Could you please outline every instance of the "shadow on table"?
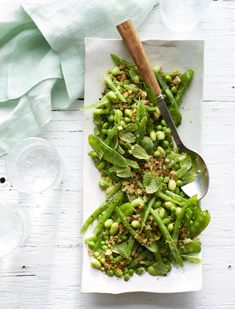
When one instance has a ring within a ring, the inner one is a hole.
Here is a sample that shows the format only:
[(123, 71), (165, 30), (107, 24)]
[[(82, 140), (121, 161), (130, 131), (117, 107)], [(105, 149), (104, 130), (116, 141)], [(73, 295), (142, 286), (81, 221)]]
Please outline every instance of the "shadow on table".
[(196, 309), (196, 302), (195, 300), (198, 295), (198, 292), (175, 293), (173, 294), (163, 294), (147, 293), (140, 292), (136, 293), (129, 293), (118, 295), (98, 294), (94, 294), (90, 295), (89, 299), (90, 303), (89, 305), (93, 304), (98, 308), (133, 308), (143, 308), (146, 306), (149, 308), (168, 308), (181, 309), (185, 308), (189, 309)]

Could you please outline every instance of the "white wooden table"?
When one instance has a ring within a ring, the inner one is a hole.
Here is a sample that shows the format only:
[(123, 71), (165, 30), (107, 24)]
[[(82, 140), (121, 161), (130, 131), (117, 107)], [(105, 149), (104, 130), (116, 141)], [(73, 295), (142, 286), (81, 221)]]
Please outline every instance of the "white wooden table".
[[(77, 109), (82, 105), (82, 101), (77, 101), (68, 111), (54, 111), (52, 116), (53, 120), (45, 127), (41, 135), (56, 145), (65, 162), (65, 177), (63, 186), (51, 192), (34, 196), (23, 195), (10, 188), (8, 182), (0, 185), (0, 197), (1, 201), (9, 200), (19, 202), (28, 212), (31, 218), (31, 230), (28, 238), (24, 245), (6, 259), (0, 262), (0, 309), (42, 309), (53, 308), (57, 309), (92, 308), (167, 308), (208, 308), (235, 309), (235, 191), (234, 186), (235, 162), (235, 1), (213, 1), (204, 19), (192, 33), (176, 35), (169, 32), (161, 21), (158, 8), (154, 9), (141, 27), (140, 32), (143, 38), (203, 38), (206, 42), (205, 67), (205, 89), (203, 105), (203, 152), (208, 163), (211, 177), (210, 189), (204, 203), (212, 215), (212, 221), (202, 238), (204, 245), (203, 268), (203, 290), (199, 292), (167, 295), (148, 294), (142, 293), (117, 296), (108, 295), (80, 294), (82, 239), (79, 233), (81, 224), (82, 190), (83, 119), (83, 113)], [(4, 161), (0, 160), (0, 176), (5, 176)]]

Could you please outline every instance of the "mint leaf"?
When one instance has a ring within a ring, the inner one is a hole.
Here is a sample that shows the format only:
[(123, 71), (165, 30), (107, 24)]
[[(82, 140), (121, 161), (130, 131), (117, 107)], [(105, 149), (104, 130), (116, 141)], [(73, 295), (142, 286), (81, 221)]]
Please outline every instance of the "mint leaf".
[(129, 159), (126, 159), (128, 166), (129, 166), (135, 170), (140, 170), (140, 168), (137, 162), (133, 160)]
[(158, 191), (161, 185), (161, 182), (156, 172), (153, 171), (153, 172), (148, 171), (144, 173), (143, 182), (144, 188), (145, 186), (146, 193), (150, 194), (154, 193)]
[(197, 175), (196, 172), (189, 170), (191, 171), (189, 171), (182, 177), (183, 185), (185, 185), (194, 181), (195, 181)]
[(187, 168), (185, 167), (181, 167), (181, 168), (177, 170), (177, 174), (178, 178), (182, 178), (187, 172)]
[(142, 160), (147, 160), (149, 159), (149, 155), (148, 154), (145, 150), (145, 149), (140, 146), (141, 145), (135, 144), (136, 145), (132, 146), (131, 150), (131, 154), (136, 158)]
[(146, 136), (144, 136), (144, 137), (141, 141), (141, 143), (140, 141), (142, 147), (145, 149), (148, 154), (152, 154), (154, 149), (154, 145), (152, 139), (150, 137)]
[(133, 123), (129, 123), (129, 125), (128, 123), (125, 129), (126, 132), (133, 132), (137, 130), (138, 128), (138, 126), (137, 125)]
[(118, 244), (115, 245), (112, 249), (113, 252), (119, 254), (123, 257), (127, 259), (128, 258), (130, 257), (134, 243), (134, 241), (133, 237), (130, 237), (128, 241)]
[(130, 167), (126, 168), (120, 169), (116, 171), (116, 175), (121, 178), (128, 178), (132, 176)]
[(148, 272), (150, 275), (157, 276), (157, 275), (164, 276), (171, 270), (171, 268), (170, 264), (165, 264), (162, 262), (157, 262), (148, 267)]
[(128, 72), (131, 79), (134, 79), (137, 74), (138, 76), (138, 71), (133, 67), (131, 68), (130, 68)]
[(187, 169), (188, 171), (192, 166), (192, 161), (190, 156), (188, 154), (187, 157), (180, 163), (180, 167), (183, 168)]
[(119, 135), (120, 139), (124, 141), (125, 142), (130, 143), (130, 144), (135, 142), (136, 138), (134, 134), (130, 132), (120, 132)]
[(130, 167), (124, 167), (124, 168), (117, 166), (111, 166), (113, 167), (109, 168), (108, 172), (112, 173), (116, 173), (117, 176), (121, 178), (128, 178), (132, 176)]

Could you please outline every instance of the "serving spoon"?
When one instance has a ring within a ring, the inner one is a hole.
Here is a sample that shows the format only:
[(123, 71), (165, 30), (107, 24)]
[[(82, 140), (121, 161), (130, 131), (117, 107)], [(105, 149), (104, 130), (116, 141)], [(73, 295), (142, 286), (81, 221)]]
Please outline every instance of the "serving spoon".
[(186, 147), (181, 140), (165, 102), (158, 83), (148, 59), (136, 29), (132, 21), (128, 20), (116, 26), (126, 46), (134, 61), (146, 84), (151, 87), (154, 91), (157, 97), (157, 103), (163, 117), (166, 123), (171, 130), (172, 135), (176, 145), (180, 150), (182, 152), (189, 154), (192, 159), (194, 160), (197, 173), (194, 181), (181, 187), (182, 190), (190, 197), (197, 194), (199, 199), (203, 198), (206, 194), (208, 190), (209, 184), (209, 177), (208, 170), (206, 164), (201, 155), (194, 151)]

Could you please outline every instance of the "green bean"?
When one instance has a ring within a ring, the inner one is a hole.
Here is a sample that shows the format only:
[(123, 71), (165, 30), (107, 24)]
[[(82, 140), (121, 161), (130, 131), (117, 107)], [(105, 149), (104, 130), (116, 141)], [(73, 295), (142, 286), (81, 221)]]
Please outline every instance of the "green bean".
[(171, 196), (170, 196), (169, 192), (167, 195), (165, 190), (165, 193), (161, 192), (163, 191), (158, 191), (157, 193), (156, 191), (156, 195), (160, 198), (166, 201), (168, 201), (179, 205), (180, 206), (184, 205), (186, 201), (186, 199), (184, 199), (180, 196), (178, 194), (177, 198), (175, 195)]
[(178, 126), (181, 124), (182, 118), (182, 117), (175, 99), (173, 94), (172, 93), (170, 89), (159, 73), (155, 73), (155, 75), (157, 79), (159, 84), (163, 90), (169, 100), (171, 105), (169, 109), (169, 111), (170, 111), (174, 121), (177, 127)]
[(189, 226), (189, 233), (191, 238), (198, 236), (208, 225), (210, 221), (210, 215), (208, 211), (206, 210), (205, 210), (197, 216), (192, 225)]
[(81, 231), (80, 229), (80, 233), (85, 233), (88, 228), (101, 213), (105, 210), (106, 210), (107, 206), (108, 206), (107, 202), (105, 202), (101, 204), (87, 219), (82, 226)]
[[(171, 92), (169, 87), (168, 86), (162, 78), (160, 74), (159, 73), (155, 73), (156, 78), (158, 81), (158, 82), (163, 90), (164, 92), (167, 96), (173, 106), (177, 106), (176, 105), (175, 99)], [(178, 110), (178, 107), (177, 108)]]
[(173, 199), (174, 199), (175, 203), (181, 206), (185, 204), (187, 200), (187, 199), (182, 197), (179, 195), (168, 190), (167, 191), (166, 189), (165, 194), (169, 196)]
[(136, 239), (139, 243), (145, 247), (150, 251), (152, 252), (156, 252), (157, 251), (157, 247), (156, 243), (154, 243), (151, 245), (147, 245), (147, 239), (143, 237), (138, 233), (136, 231), (131, 225), (125, 217), (120, 208), (121, 207), (117, 207), (116, 210), (116, 212), (120, 220), (124, 225), (126, 229), (134, 239)]
[(111, 78), (107, 75), (104, 76), (104, 81), (109, 87), (117, 96), (121, 102), (126, 102), (126, 100), (118, 89), (114, 84)]
[(189, 224), (193, 214), (192, 210), (189, 208), (187, 208), (185, 213), (185, 217), (184, 218), (183, 223), (185, 227), (188, 227)]
[(127, 167), (128, 166), (125, 158), (116, 151), (104, 143), (102, 140), (95, 136), (90, 134), (88, 138), (88, 140), (90, 144), (97, 153), (99, 155), (104, 159), (109, 162), (117, 166), (123, 167)]
[(185, 212), (189, 206), (190, 207), (196, 200), (197, 203), (198, 199), (196, 194), (195, 196), (191, 197), (181, 209), (181, 210), (178, 216), (177, 217), (176, 222), (175, 222), (173, 231), (172, 236), (173, 240), (176, 241), (178, 240), (180, 226), (181, 226), (185, 213)]
[(201, 250), (201, 244), (199, 240), (197, 239), (192, 239), (194, 240), (188, 239), (184, 240), (186, 241), (182, 241), (183, 244), (179, 246), (179, 250), (181, 254), (186, 254), (186, 255), (199, 253)]
[(109, 198), (120, 190), (122, 186), (122, 182), (119, 181), (118, 183), (106, 189), (106, 194), (108, 195), (108, 199)]
[(119, 66), (119, 65), (123, 65), (124, 64), (127, 68), (131, 69), (129, 68), (134, 68), (134, 66), (130, 63), (124, 59), (123, 59), (118, 56), (114, 54), (111, 54), (111, 57), (115, 64)]
[(128, 222), (120, 208), (121, 207), (117, 207), (116, 210), (116, 212), (119, 218), (126, 228), (127, 230), (131, 235), (131, 236), (141, 243), (141, 244), (145, 246), (146, 242), (144, 238), (135, 231), (135, 228), (134, 230), (129, 222)]
[(145, 210), (141, 224), (141, 231), (144, 228), (146, 221), (149, 215), (150, 211), (153, 206), (154, 202), (155, 204), (156, 197), (152, 197), (148, 202), (146, 210)]
[(157, 212), (152, 209), (150, 211), (160, 230), (164, 238), (168, 245), (172, 255), (176, 263), (181, 267), (183, 267), (183, 262), (179, 252), (176, 245), (171, 236), (168, 230), (162, 221), (160, 217)]
[(192, 213), (193, 211), (192, 218), (194, 219), (202, 213), (202, 210), (200, 206), (199, 202), (197, 203), (191, 207)]
[(111, 91), (109, 92), (103, 96), (100, 100), (88, 106), (84, 106), (84, 107), (79, 109), (84, 110), (86, 110), (94, 108), (98, 109), (103, 107), (109, 103), (112, 98), (112, 100), (114, 99), (114, 95), (115, 95), (113, 91)]
[(177, 74), (177, 76), (181, 74), (178, 72), (178, 70), (174, 72), (168, 72), (160, 73), (160, 74), (164, 79), (166, 75), (168, 75), (172, 77), (173, 79)]
[(97, 225), (94, 230), (93, 234), (96, 236), (98, 236), (102, 229), (106, 220), (109, 219), (116, 206), (118, 206), (121, 202), (123, 198), (123, 193), (122, 191), (118, 191), (118, 192), (114, 194), (108, 202), (107, 208), (105, 212), (101, 217), (99, 220)]
[(178, 88), (177, 95), (175, 99), (176, 102), (178, 106), (181, 104), (183, 97), (188, 87), (192, 80), (194, 73), (193, 69), (191, 68), (188, 69), (188, 70), (181, 75), (181, 81)]

